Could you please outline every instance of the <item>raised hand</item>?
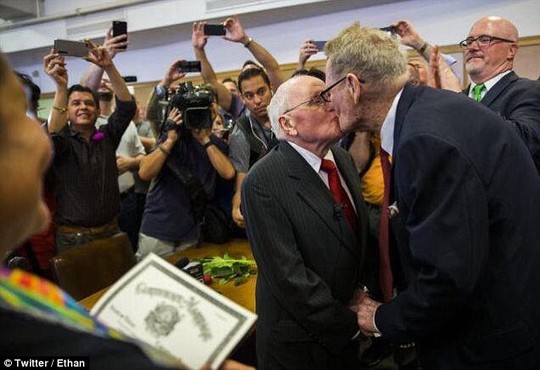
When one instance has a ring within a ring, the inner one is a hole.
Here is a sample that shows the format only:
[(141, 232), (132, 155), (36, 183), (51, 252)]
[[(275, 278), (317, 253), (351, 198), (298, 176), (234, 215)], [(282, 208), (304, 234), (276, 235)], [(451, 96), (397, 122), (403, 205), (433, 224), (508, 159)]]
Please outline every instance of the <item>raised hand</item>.
[(54, 52), (53, 48), (50, 53), (46, 55), (43, 59), (43, 68), (45, 73), (54, 81), (57, 86), (62, 87), (67, 87), (68, 83), (68, 75), (66, 67), (65, 58)]
[(90, 40), (85, 40), (88, 44), (90, 49), (88, 56), (84, 58), (86, 60), (106, 70), (109, 67), (113, 65), (112, 58), (106, 48), (97, 44)]
[(204, 26), (207, 22), (194, 22), (193, 24), (192, 39), (192, 43), (194, 48), (199, 49), (204, 49), (205, 46), (208, 40), (208, 35), (207, 37), (204, 33)]
[(115, 37), (113, 37), (113, 31), (111, 26), (106, 33), (103, 45), (108, 52), (112, 59), (117, 53), (126, 51), (126, 48), (129, 43), (127, 39), (127, 34), (123, 34)]
[(225, 36), (222, 37), (227, 40), (244, 44), (248, 41), (248, 37), (239, 20), (237, 17), (230, 17), (225, 20), (224, 25), (227, 31)]

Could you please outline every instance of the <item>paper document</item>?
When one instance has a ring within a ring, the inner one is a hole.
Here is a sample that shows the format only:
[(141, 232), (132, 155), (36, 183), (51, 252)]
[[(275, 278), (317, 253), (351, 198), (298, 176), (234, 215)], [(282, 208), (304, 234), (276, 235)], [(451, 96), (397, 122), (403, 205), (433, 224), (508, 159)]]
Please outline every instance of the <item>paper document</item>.
[(105, 295), (96, 303), (91, 313), (104, 323), (130, 337), (146, 343), (179, 359), (191, 369), (200, 369), (205, 363), (217, 369), (257, 320), (255, 314), (216, 292), (156, 255), (151, 254), (135, 266), (109, 289)]

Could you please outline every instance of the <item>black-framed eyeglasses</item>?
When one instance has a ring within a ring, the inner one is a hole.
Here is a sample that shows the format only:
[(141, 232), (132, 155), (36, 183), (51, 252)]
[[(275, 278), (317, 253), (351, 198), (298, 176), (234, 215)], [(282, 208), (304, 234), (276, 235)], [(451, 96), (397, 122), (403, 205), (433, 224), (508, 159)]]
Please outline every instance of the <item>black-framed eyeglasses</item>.
[(331, 90), (337, 86), (339, 84), (345, 80), (347, 76), (345, 76), (340, 79), (336, 81), (336, 82), (329, 86), (318, 94), (325, 102), (330, 102), (331, 100)]
[(300, 103), (282, 113), (285, 114), (290, 113), (290, 112), (299, 107), (306, 104), (310, 107), (317, 106), (323, 106), (327, 103), (326, 102), (320, 95), (320, 93), (315, 95), (309, 99)]
[(471, 43), (477, 42), (478, 46), (481, 47), (485, 47), (490, 45), (495, 42), (500, 42), (515, 43), (516, 41), (511, 40), (495, 36), (487, 35), (481, 35), (475, 38), (473, 37), (469, 37), (459, 43), (459, 44), (462, 48), (466, 48), (473, 44)]

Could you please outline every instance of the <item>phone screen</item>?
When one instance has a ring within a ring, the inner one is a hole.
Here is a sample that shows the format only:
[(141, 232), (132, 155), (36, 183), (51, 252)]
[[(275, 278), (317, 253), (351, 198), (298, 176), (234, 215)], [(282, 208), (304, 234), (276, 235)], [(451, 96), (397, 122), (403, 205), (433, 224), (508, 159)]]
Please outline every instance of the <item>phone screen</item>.
[(69, 40), (56, 39), (54, 42), (54, 48), (55, 52), (59, 54), (64, 56), (81, 57), (87, 57), (89, 50), (87, 45), (85, 42), (81, 42)]
[(325, 45), (327, 41), (313, 41), (312, 43), (317, 46), (317, 48), (319, 52), (324, 50), (324, 45)]
[[(113, 37), (119, 36), (122, 35), (127, 34), (127, 22), (123, 21), (113, 21), (112, 27), (113, 29)], [(125, 49), (127, 47), (125, 46), (121, 48)]]
[(221, 24), (205, 24), (204, 27), (204, 33), (209, 36), (212, 35), (219, 36), (223, 36), (226, 34), (226, 30), (224, 26)]
[(201, 70), (201, 62), (199, 61), (182, 61), (178, 66), (179, 71), (182, 72), (200, 72)]

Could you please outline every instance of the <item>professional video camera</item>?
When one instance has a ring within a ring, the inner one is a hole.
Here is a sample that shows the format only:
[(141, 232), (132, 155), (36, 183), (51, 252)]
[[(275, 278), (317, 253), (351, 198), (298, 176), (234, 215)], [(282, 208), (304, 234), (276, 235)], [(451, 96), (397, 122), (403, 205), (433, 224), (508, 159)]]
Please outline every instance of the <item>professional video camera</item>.
[[(195, 86), (190, 82), (180, 83), (179, 89), (169, 98), (167, 105), (167, 116), (171, 109), (176, 108), (182, 113), (183, 125), (188, 129), (192, 128), (199, 129), (212, 127), (212, 111), (211, 107), (214, 100), (212, 92), (203, 86)], [(164, 131), (170, 130), (176, 127), (175, 123), (168, 120), (165, 124)]]

